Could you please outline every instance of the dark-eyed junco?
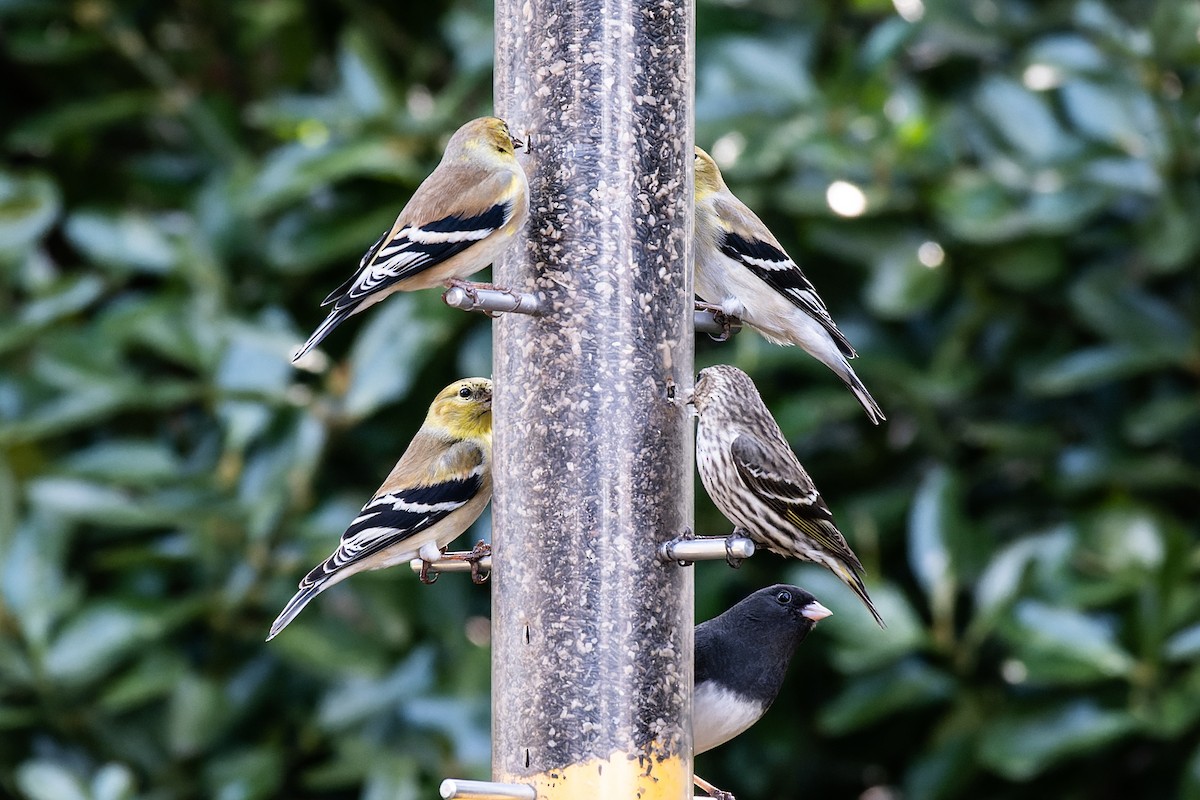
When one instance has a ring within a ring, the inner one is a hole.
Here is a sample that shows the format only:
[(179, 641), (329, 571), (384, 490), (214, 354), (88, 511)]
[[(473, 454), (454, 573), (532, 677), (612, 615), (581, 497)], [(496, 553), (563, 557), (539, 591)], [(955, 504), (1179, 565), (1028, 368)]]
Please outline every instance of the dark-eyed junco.
[[(832, 613), (806, 591), (796, 586), (778, 584), (757, 591), (718, 616), (697, 626), (695, 630), (695, 653), (693, 723), (694, 753), (699, 754), (730, 740), (750, 727), (762, 717), (778, 695), (794, 652), (817, 622)], [(696, 785), (713, 797), (733, 797), (696, 776)]]
[(706, 490), (721, 512), (742, 532), (767, 549), (781, 555), (814, 562), (830, 570), (858, 595), (882, 628), (885, 623), (869, 597), (861, 577), (864, 568), (832, 520), (832, 514), (789, 445), (750, 377), (737, 367), (718, 365), (701, 370), (691, 400), (698, 416), (696, 451), (697, 467)]

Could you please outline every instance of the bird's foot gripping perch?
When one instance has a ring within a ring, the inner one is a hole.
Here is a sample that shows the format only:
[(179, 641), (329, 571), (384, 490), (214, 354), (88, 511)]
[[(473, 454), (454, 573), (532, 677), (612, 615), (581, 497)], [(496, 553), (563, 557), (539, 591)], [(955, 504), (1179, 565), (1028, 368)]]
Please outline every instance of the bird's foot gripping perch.
[(712, 339), (719, 342), (727, 341), (736, 329), (740, 328), (741, 324), (740, 319), (727, 313), (720, 304), (713, 304), (697, 300), (695, 304), (695, 310), (711, 314), (713, 321), (719, 328), (719, 332), (709, 334)]
[(736, 526), (733, 531), (725, 540), (725, 558), (726, 562), (731, 568), (736, 569), (740, 568), (742, 562), (747, 556), (743, 548), (745, 541), (749, 539), (748, 532)]
[(469, 551), (447, 552), (443, 549), (432, 561), (418, 557), (409, 562), (412, 570), (419, 575), (423, 583), (432, 583), (442, 573), (447, 572), (462, 573), (470, 571), (473, 583), (484, 584), (490, 577), (492, 549), (486, 542), (480, 541)]
[(740, 565), (741, 561), (753, 555), (755, 548), (754, 542), (739, 528), (727, 537), (697, 537), (690, 528), (684, 528), (681, 534), (659, 546), (659, 558), (665, 562), (675, 562), (680, 566), (689, 566), (696, 560), (725, 560), (735, 568)]
[(420, 582), (425, 585), (432, 585), (438, 580), (440, 573), (430, 569), (433, 562), (423, 559), (420, 560), (421, 566), (418, 575)]
[(492, 555), (492, 547), (486, 542), (480, 539), (471, 550), (465, 553), (448, 554), (444, 556), (446, 559), (463, 561), (469, 564), (472, 582), (478, 585), (485, 583), (490, 578), (490, 571), (485, 572), (481, 568), (480, 563), (483, 559), (488, 558)]
[(737, 800), (732, 793), (721, 790), (700, 777), (693, 775), (693, 781), (695, 786), (705, 792), (708, 796), (714, 800)]

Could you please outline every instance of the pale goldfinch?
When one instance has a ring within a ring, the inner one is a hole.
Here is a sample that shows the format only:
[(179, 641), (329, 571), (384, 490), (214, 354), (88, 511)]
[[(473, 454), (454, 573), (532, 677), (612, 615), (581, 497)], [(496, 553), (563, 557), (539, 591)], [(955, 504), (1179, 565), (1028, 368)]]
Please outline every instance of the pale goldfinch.
[[(791, 660), (797, 648), (817, 623), (832, 613), (801, 587), (778, 584), (757, 591), (718, 616), (695, 627), (694, 641), (693, 752), (697, 755), (730, 740), (748, 729), (763, 716), (779, 694)], [(725, 794), (698, 776), (694, 776), (694, 783), (714, 798)]]
[(697, 466), (707, 493), (721, 512), (743, 533), (772, 552), (819, 564), (828, 569), (857, 594), (881, 627), (885, 627), (862, 582), (863, 567), (834, 523), (831, 512), (791, 448), (749, 376), (732, 365), (718, 365), (701, 370), (691, 399), (698, 416), (696, 451)]
[(746, 322), (773, 343), (787, 346), (798, 345), (837, 374), (860, 402), (875, 425), (886, 417), (847, 361), (857, 353), (833, 321), (817, 291), (760, 219), (729, 191), (714, 160), (702, 148), (695, 147), (695, 293), (713, 309)]
[(451, 138), (438, 166), (417, 189), (392, 226), (364, 255), (355, 274), (326, 297), (321, 306), (333, 304), (328, 316), (293, 357), (295, 361), (321, 342), (341, 322), (393, 293), (453, 285), (490, 265), (512, 242), (528, 214), (528, 186), (526, 177), (515, 156), (515, 148), (525, 145), (513, 138), (505, 121), (494, 117), (483, 117), (464, 124)]
[(299, 584), (299, 589), (272, 625), (267, 641), (275, 637), (317, 594), (356, 573), (405, 564), (416, 558), (429, 562), (439, 558), (443, 549), (476, 521), (491, 497), (492, 383), (486, 378), (467, 378), (443, 388), (432, 403), (423, 424), (383, 484), (342, 535), (339, 547), (329, 558), (309, 572)]

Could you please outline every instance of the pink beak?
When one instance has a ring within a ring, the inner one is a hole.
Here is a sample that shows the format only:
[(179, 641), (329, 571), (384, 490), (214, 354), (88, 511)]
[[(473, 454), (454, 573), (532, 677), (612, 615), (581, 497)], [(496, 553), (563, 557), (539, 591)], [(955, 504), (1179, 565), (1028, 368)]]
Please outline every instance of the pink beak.
[(801, 615), (815, 622), (818, 622), (834, 613), (815, 600), (807, 604), (801, 611)]

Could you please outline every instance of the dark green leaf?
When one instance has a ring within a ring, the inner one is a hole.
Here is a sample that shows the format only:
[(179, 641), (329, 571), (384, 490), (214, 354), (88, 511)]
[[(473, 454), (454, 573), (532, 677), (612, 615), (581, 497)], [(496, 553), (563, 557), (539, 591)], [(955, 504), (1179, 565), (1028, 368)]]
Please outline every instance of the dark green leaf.
[(280, 785), (285, 779), (282, 755), (276, 747), (270, 746), (222, 755), (208, 764), (205, 771), (205, 781), (209, 788), (208, 795), (216, 800), (262, 800), (279, 797)]
[(1065, 527), (1015, 541), (1001, 550), (993, 557), (975, 585), (975, 602), (979, 616), (992, 616), (1000, 611), (1019, 595), (1027, 570), (1035, 564), (1044, 568), (1054, 569), (1061, 566), (1070, 555), (1074, 532)]
[(822, 623), (817, 634), (833, 636), (835, 642), (833, 660), (839, 670), (851, 674), (864, 672), (891, 664), (924, 647), (927, 635), (918, 616), (901, 593), (893, 585), (867, 581), (868, 591), (888, 627), (882, 631), (858, 598), (830, 572), (811, 564), (791, 569), (787, 580), (808, 590), (834, 612), (835, 624)]
[(1123, 504), (1115, 505), (1093, 514), (1081, 530), (1080, 543), (1091, 565), (1099, 567), (1109, 574), (1133, 573), (1138, 583), (1157, 573), (1166, 555), (1166, 544), (1161, 522), (1146, 508)]
[(1126, 378), (1158, 370), (1177, 364), (1183, 354), (1173, 348), (1162, 346), (1139, 348), (1123, 345), (1110, 345), (1078, 350), (1038, 370), (1030, 376), (1027, 383), (1030, 391), (1041, 395), (1055, 396), (1073, 393)]
[(1193, 661), (1200, 656), (1200, 622), (1182, 630), (1173, 635), (1167, 642), (1164, 651), (1167, 658), (1173, 661)]
[(975, 744), (972, 737), (965, 735), (946, 736), (941, 742), (925, 750), (920, 758), (908, 768), (904, 778), (903, 787), (906, 796), (926, 798), (930, 800), (946, 800), (960, 795), (962, 786), (977, 768), (975, 764)]
[(1061, 251), (1053, 242), (1042, 239), (1029, 239), (1015, 242), (1008, 246), (994, 249), (992, 258), (989, 264), (989, 272), (999, 283), (1017, 289), (1032, 289), (1043, 286), (1056, 279), (1062, 272), (1064, 268)]
[(948, 267), (940, 261), (932, 265), (923, 264), (918, 257), (918, 244), (888, 254), (874, 265), (870, 281), (866, 285), (864, 298), (871, 309), (882, 318), (893, 319), (903, 319), (913, 317), (927, 310), (940, 296), (946, 284)]
[(116, 123), (137, 118), (156, 105), (156, 95), (145, 91), (132, 91), (95, 98), (58, 107), (52, 112), (31, 118), (10, 132), (8, 142), (11, 147), (41, 153), (62, 145), (63, 140), (79, 136), (93, 136), (103, 129)]
[(387, 68), (370, 37), (361, 31), (350, 29), (341, 38), (337, 61), (344, 87), (355, 109), (364, 116), (379, 116), (395, 105)]
[(108, 213), (97, 211), (77, 211), (70, 214), (66, 222), (65, 231), (72, 244), (88, 258), (97, 264), (122, 270), (130, 270), (158, 274), (167, 273), (178, 265), (180, 255), (178, 245), (167, 231), (169, 227), (160, 219), (153, 219), (135, 212)]
[(117, 664), (161, 631), (161, 624), (155, 616), (130, 607), (110, 603), (94, 605), (83, 610), (69, 621), (47, 650), (43, 663), (47, 676), (63, 688), (81, 688), (102, 677)]
[(861, 675), (855, 683), (825, 706), (819, 718), (820, 727), (831, 736), (841, 736), (909, 709), (945, 701), (951, 697), (955, 688), (955, 681), (943, 672), (914, 659), (907, 659), (872, 675)]
[(147, 485), (165, 482), (178, 476), (183, 468), (179, 456), (162, 442), (131, 440), (118, 440), (103, 443), (79, 451), (63, 462), (66, 471), (82, 478), (106, 480), (110, 482), (138, 485)]
[(1128, 735), (1134, 729), (1134, 721), (1126, 712), (1103, 709), (1093, 701), (1081, 699), (1032, 711), (1010, 711), (993, 720), (984, 730), (980, 743), (979, 757), (983, 764), (1010, 780), (1027, 781), (1054, 764), (1078, 754), (1096, 752)]
[(5, 171), (0, 173), (0, 255), (12, 255), (22, 253), (43, 236), (59, 215), (61, 206), (60, 190), (50, 178), (37, 174), (21, 176)]
[[(403, 142), (384, 138), (315, 145), (294, 144), (281, 148), (266, 160), (244, 199), (248, 211), (255, 215), (265, 214), (292, 203), (329, 184), (352, 177), (390, 178), (399, 181), (412, 181), (419, 171)], [(405, 201), (404, 193), (397, 197), (396, 207), (397, 213)]]
[(136, 785), (135, 778), (131, 769), (124, 764), (108, 763), (96, 770), (91, 782), (91, 800), (132, 800), (135, 796)]
[(233, 719), (236, 712), (235, 706), (226, 699), (220, 684), (210, 679), (189, 673), (177, 681), (170, 699), (166, 730), (168, 747), (172, 753), (184, 757), (194, 757), (206, 752), (213, 743), (224, 733), (224, 729)]
[(976, 95), (975, 101), (998, 132), (1014, 146), (1020, 149), (1035, 163), (1044, 162), (1062, 155), (1064, 144), (1070, 142), (1070, 138), (1065, 136), (1043, 98), (1013, 81), (997, 76), (991, 76), (983, 81)]
[(21, 792), (27, 800), (90, 800), (88, 792), (83, 782), (67, 766), (55, 761), (40, 759), (27, 761), (21, 765), (16, 774), (16, 782)]
[[(389, 298), (387, 302), (370, 310), (372, 315), (355, 341), (350, 358), (350, 383), (344, 399), (342, 412), (348, 420), (362, 419), (386, 404), (407, 393), (418, 370), (449, 335), (450, 327), (447, 321), (417, 315), (415, 299), (403, 294)], [(390, 354), (405, 353), (405, 358), (397, 360)]]
[(961, 525), (961, 520), (954, 507), (956, 490), (954, 477), (943, 467), (935, 467), (927, 472), (915, 496), (909, 516), (908, 537), (908, 554), (910, 567), (935, 613), (948, 611), (952, 602), (957, 583), (956, 567), (952, 559), (951, 539), (958, 535), (954, 529)]
[(1135, 666), (1134, 658), (1118, 644), (1112, 624), (1072, 609), (1055, 607), (1033, 600), (1023, 600), (1014, 607), (1013, 627), (1006, 633), (1009, 643), (1017, 657), (1023, 661), (1030, 681), (1037, 683), (1085, 683), (1128, 675)]

